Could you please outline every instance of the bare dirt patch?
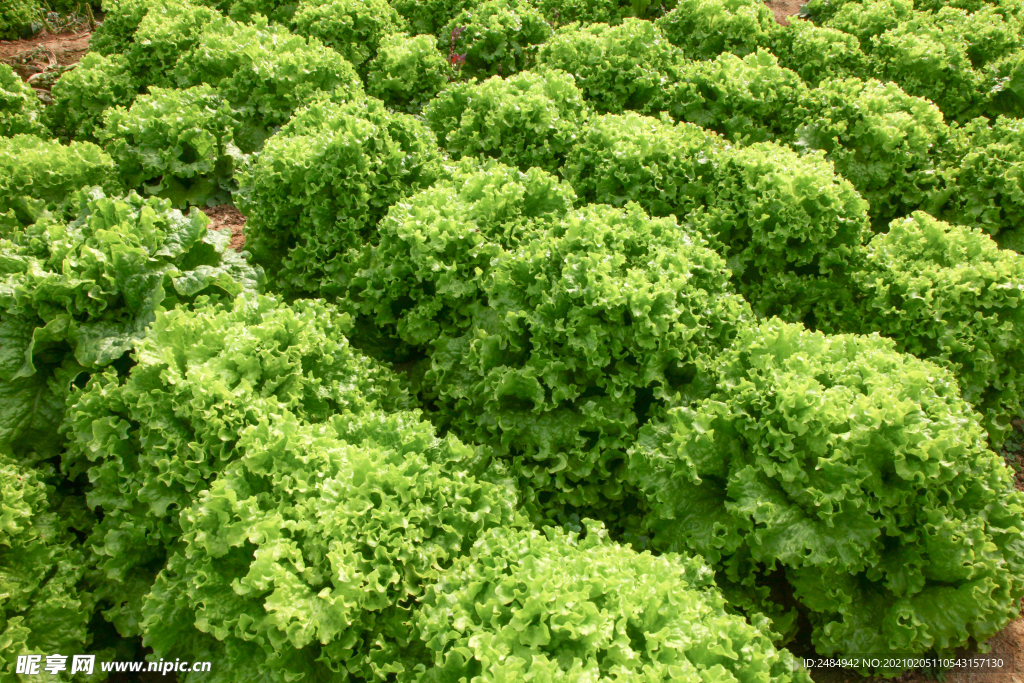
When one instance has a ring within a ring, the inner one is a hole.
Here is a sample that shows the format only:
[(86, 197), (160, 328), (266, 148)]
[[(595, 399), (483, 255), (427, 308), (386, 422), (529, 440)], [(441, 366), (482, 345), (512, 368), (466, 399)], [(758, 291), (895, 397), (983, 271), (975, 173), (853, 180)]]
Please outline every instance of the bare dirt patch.
[(239, 252), (244, 246), (245, 242), (244, 229), (246, 218), (234, 206), (227, 204), (218, 206), (202, 208), (203, 213), (211, 220), (211, 228), (215, 230), (230, 230), (231, 236), (230, 247)]
[(789, 24), (788, 18), (798, 14), (802, 5), (806, 4), (806, 0), (766, 0), (766, 3), (773, 12), (778, 23), (785, 26)]
[(56, 34), (43, 33), (32, 38), (15, 41), (0, 41), (0, 62), (10, 65), (21, 78), (34, 88), (42, 101), (47, 104), (50, 100), (49, 91), (61, 75), (75, 68), (88, 50), (91, 31), (83, 30), (79, 31)]
[(0, 41), (0, 61), (11, 64), (17, 56), (27, 54), (35, 50), (48, 51), (56, 57), (58, 64), (67, 65), (77, 63), (88, 49), (91, 31), (84, 31), (54, 35), (44, 33), (29, 39), (13, 41)]

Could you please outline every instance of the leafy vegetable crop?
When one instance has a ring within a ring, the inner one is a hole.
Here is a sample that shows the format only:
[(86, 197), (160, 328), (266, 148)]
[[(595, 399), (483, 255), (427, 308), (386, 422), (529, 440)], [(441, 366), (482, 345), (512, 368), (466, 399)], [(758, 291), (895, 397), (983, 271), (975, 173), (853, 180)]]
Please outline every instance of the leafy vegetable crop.
[(77, 210), (75, 191), (94, 186), (109, 190), (118, 188), (112, 159), (97, 146), (87, 142), (73, 142), (67, 146), (31, 135), (17, 135), (11, 138), (0, 138), (0, 235), (7, 237), (12, 226), (32, 224), (47, 211), (56, 212), (60, 217), (64, 212)]
[(64, 399), (76, 378), (121, 360), (139, 341), (159, 308), (191, 304), (197, 297), (226, 299), (259, 285), (263, 275), (226, 247), (229, 236), (207, 230), (208, 220), (200, 214), (185, 216), (169, 207), (167, 200), (144, 200), (133, 194), (125, 199), (111, 199), (98, 194), (85, 200), (73, 222), (45, 219), (7, 233), (0, 241), (0, 326), (4, 339), (0, 376), (0, 390), (3, 396), (0, 447), (10, 447), (21, 460), (39, 461), (60, 454), (62, 438), (56, 433), (64, 413)]
[(954, 376), (934, 364), (898, 353), (893, 342), (879, 337), (827, 336), (772, 320), (739, 332), (732, 348), (720, 357), (715, 392), (694, 407), (677, 406), (645, 427), (629, 461), (629, 471), (650, 510), (644, 519), (656, 549), (699, 553), (717, 568), (719, 580), (731, 602), (772, 613), (776, 630), (791, 630), (796, 612), (769, 590), (768, 575), (781, 570), (789, 595), (811, 619), (814, 646), (820, 653), (851, 652), (859, 647), (881, 652), (952, 651), (970, 638), (985, 639), (1016, 613), (1024, 586), (1019, 545), (1024, 516), (1024, 495), (1015, 490), (1000, 457), (985, 447), (984, 432), (970, 407), (961, 399)]
[(534, 167), (555, 171), (572, 147), (590, 111), (570, 75), (556, 71), (546, 71), (541, 73), (525, 72), (506, 79), (492, 77), (480, 83), (455, 84), (441, 92), (424, 110), (424, 119), (436, 135), (440, 145), (457, 159), (467, 156), (491, 157), (524, 169)]
[(301, 111), (269, 141), (263, 151), (241, 177), (240, 205), (248, 215), (248, 239), (256, 261), (263, 264), (275, 286), (287, 292), (337, 295), (344, 292), (358, 262), (359, 251), (367, 243), (376, 243), (376, 224), (391, 205), (432, 182), (440, 171), (435, 144), (429, 131), (419, 121), (406, 114), (391, 114), (378, 101), (366, 100), (344, 105), (319, 101)]
[(31, 87), (22, 81), (7, 64), (0, 64), (0, 137), (9, 137), (20, 134), (29, 134), (40, 135), (46, 133), (41, 121), (39, 101)]
[(627, 109), (648, 112), (660, 110), (664, 105), (664, 89), (676, 79), (680, 56), (677, 49), (672, 46), (654, 23), (627, 18), (620, 25), (592, 24), (580, 27), (570, 25), (559, 31), (540, 49), (537, 62), (544, 67), (563, 71), (572, 75), (578, 88), (591, 106), (600, 112), (621, 113)]
[(130, 107), (138, 93), (139, 87), (125, 57), (116, 53), (108, 57), (92, 52), (85, 56), (76, 68), (60, 78), (51, 90), (52, 104), (45, 110), (44, 118), (53, 133), (63, 141), (75, 140), (80, 141), (99, 142), (98, 136), (103, 124), (103, 115), (107, 109), (117, 106)]
[(238, 122), (232, 110), (210, 86), (203, 85), (183, 90), (169, 90), (153, 87), (147, 95), (139, 96), (129, 110), (119, 107), (105, 113), (101, 140), (117, 166), (123, 184), (138, 191), (168, 198), (180, 209), (187, 205), (220, 204), (231, 198), (233, 168), (244, 157), (233, 141)]
[[(942, 655), (983, 642), (1017, 617), (1024, 592), (1024, 494), (1007, 466), (1024, 412), (1024, 132), (1024, 0), (812, 0), (784, 25), (758, 0), (108, 0), (85, 59), (54, 82), (0, 66), (0, 683), (19, 683), (22, 654), (91, 653), (101, 660), (211, 661), (212, 672), (176, 672), (177, 683), (557, 683), (678, 680), (811, 683), (794, 655)], [(0, 34), (27, 31), (44, 8), (0, 9)], [(85, 11), (61, 0), (45, 10)]]

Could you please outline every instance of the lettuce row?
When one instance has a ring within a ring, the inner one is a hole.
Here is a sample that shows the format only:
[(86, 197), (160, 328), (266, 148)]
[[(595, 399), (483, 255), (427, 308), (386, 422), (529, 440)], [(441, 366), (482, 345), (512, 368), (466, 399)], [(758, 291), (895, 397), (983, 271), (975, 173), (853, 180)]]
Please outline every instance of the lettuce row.
[[(897, 352), (895, 342), (877, 336), (825, 335), (773, 320), (742, 330), (718, 362), (712, 395), (692, 407), (673, 407), (644, 427), (628, 461), (628, 477), (638, 488), (647, 511), (643, 520), (654, 547), (663, 551), (701, 553), (712, 565), (732, 604), (771, 614), (776, 631), (792, 633), (796, 613), (806, 614), (813, 628), (812, 641), (818, 653), (951, 652), (972, 638), (982, 642), (1015, 617), (1024, 588), (1024, 495), (1017, 491), (1000, 456), (986, 447), (984, 431), (971, 407), (961, 399), (955, 378), (940, 366)], [(783, 577), (788, 596), (771, 592), (769, 576)]]

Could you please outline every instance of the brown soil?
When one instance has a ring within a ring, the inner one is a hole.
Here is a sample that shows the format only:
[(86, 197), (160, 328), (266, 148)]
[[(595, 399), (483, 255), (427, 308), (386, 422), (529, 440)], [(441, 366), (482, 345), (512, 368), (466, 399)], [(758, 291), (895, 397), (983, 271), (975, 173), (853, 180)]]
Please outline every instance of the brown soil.
[(766, 3), (772, 10), (778, 23), (785, 26), (789, 24), (788, 18), (799, 13), (801, 6), (806, 4), (806, 0), (766, 0)]
[(245, 242), (244, 229), (246, 219), (233, 205), (227, 204), (214, 207), (209, 207), (200, 209), (211, 219), (211, 228), (215, 230), (229, 230), (232, 236), (230, 246), (233, 250), (240, 251), (243, 247)]
[(0, 41), (0, 61), (7, 63), (14, 63), (20, 55), (25, 55), (38, 48), (42, 51), (48, 51), (54, 55), (57, 64), (66, 65), (77, 63), (88, 49), (91, 32), (86, 30), (80, 32), (52, 35), (44, 33), (29, 39), (13, 41)]
[(43, 103), (49, 103), (51, 87), (62, 74), (72, 69), (87, 52), (91, 33), (87, 30), (57, 34), (43, 33), (29, 39), (14, 41), (0, 41), (0, 62), (7, 63), (28, 83), (32, 86)]

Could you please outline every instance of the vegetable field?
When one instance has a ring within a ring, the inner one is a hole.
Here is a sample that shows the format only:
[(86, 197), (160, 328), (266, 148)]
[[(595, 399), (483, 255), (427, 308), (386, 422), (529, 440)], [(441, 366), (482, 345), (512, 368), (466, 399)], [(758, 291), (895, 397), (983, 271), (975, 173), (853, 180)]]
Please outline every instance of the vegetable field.
[[(106, 680), (100, 662), (151, 661), (183, 683), (556, 683), (597, 682), (810, 683), (803, 657), (877, 658), (859, 672), (895, 678), (917, 662), (977, 650), (1020, 615), (1024, 586), (1024, 456), (1024, 0), (812, 0), (784, 26), (760, 0), (106, 0), (86, 57), (55, 80), (45, 105), (19, 73), (0, 63), (0, 683)], [(15, 1), (0, 11), (0, 38), (22, 35), (33, 13)], [(205, 216), (244, 214), (244, 250)], [(96, 669), (72, 671), (72, 655), (94, 655)]]

